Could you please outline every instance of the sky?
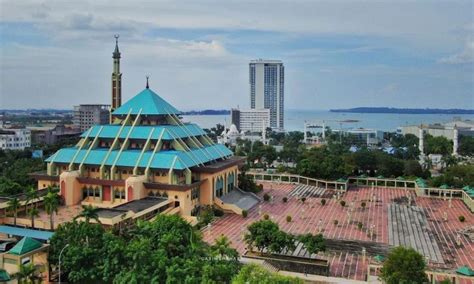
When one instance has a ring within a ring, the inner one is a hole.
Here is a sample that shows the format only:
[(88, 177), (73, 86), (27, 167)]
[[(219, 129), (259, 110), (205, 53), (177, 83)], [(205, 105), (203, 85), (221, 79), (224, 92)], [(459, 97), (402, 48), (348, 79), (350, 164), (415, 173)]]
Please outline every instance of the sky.
[(120, 34), (119, 45), (122, 54), (121, 67), (124, 102), (145, 88), (145, 76), (150, 75), (150, 87), (180, 110), (205, 109), (249, 108), (248, 62), (257, 58), (282, 60), (285, 66), (285, 109), (323, 109), (374, 106), (427, 108), (474, 108), (474, 1), (405, 1), (357, 1), (353, 0), (307, 1), (248, 1), (244, 0), (236, 1), (170, 1), (86, 0), (76, 1), (0, 0), (0, 108), (54, 108), (71, 109), (73, 105), (91, 103), (110, 103), (112, 62), (112, 54), (115, 42), (114, 34)]

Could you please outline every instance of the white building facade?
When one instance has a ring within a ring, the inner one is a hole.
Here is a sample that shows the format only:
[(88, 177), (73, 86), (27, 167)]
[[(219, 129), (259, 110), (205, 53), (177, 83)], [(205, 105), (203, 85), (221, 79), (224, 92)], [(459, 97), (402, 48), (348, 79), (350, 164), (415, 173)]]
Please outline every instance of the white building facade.
[(31, 146), (31, 131), (27, 129), (0, 129), (0, 149), (5, 150), (23, 150)]
[(249, 64), (250, 103), (252, 109), (270, 109), (270, 116), (269, 127), (275, 130), (284, 131), (284, 66), (281, 60), (265, 60), (259, 59), (257, 60), (252, 60)]
[(271, 109), (253, 109), (245, 110), (231, 109), (232, 124), (236, 125), (237, 129), (243, 133), (250, 132), (254, 133), (256, 132), (260, 132), (264, 131), (267, 127), (270, 127), (271, 113)]

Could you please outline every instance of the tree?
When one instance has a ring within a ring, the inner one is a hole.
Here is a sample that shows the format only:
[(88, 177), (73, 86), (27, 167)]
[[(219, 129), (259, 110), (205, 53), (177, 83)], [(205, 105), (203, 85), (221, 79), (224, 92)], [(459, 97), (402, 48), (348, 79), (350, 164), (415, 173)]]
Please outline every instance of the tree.
[(262, 254), (265, 249), (271, 253), (277, 253), (281, 251), (286, 248), (292, 251), (295, 247), (294, 237), (280, 230), (278, 224), (270, 220), (261, 220), (256, 222), (255, 222), (248, 226), (249, 233), (244, 236), (244, 240), (249, 247), (256, 247)]
[(7, 204), (8, 206), (8, 211), (12, 212), (13, 214), (14, 220), (14, 224), (16, 227), (17, 221), (18, 209), (20, 206), (20, 202), (18, 198), (14, 197), (15, 198), (10, 199)]
[(397, 247), (391, 250), (381, 269), (381, 277), (387, 284), (410, 283), (424, 283), (429, 281), (424, 271), (426, 266), (423, 256), (413, 249), (411, 248)]
[(60, 225), (51, 239), (49, 262), (53, 265), (57, 264), (60, 251), (68, 244), (70, 245), (63, 251), (62, 264), (61, 268), (68, 281), (74, 283), (202, 283), (229, 283), (240, 267), (238, 260), (238, 253), (230, 247), (231, 243), (224, 237), (219, 237), (213, 245), (208, 245), (201, 239), (201, 234), (181, 217), (174, 215), (159, 215), (152, 221), (140, 221), (132, 228), (117, 235), (105, 229), (99, 224), (75, 221)]
[(425, 175), (421, 166), (419, 162), (415, 160), (408, 160), (404, 162), (404, 168), (403, 173), (405, 176), (409, 176), (424, 177)]
[(459, 138), (459, 148), (458, 150), (459, 154), (463, 155), (464, 156), (474, 156), (474, 137), (467, 136), (461, 135)]
[(31, 227), (34, 228), (35, 226), (35, 218), (39, 216), (39, 210), (35, 207), (31, 208), (27, 211), (28, 216), (31, 218)]
[(57, 192), (57, 190), (50, 187), (46, 195), (43, 200), (46, 212), (50, 215), (50, 222), (51, 230), (54, 230), (54, 213), (57, 213), (60, 203), (60, 197)]
[(442, 136), (437, 136), (435, 137), (431, 135), (427, 134), (425, 136), (425, 150), (426, 154), (440, 154), (444, 156), (451, 154), (452, 150), (452, 141), (448, 140), (446, 137)]
[(25, 204), (25, 212), (27, 212), (28, 204), (29, 202), (35, 203), (35, 207), (36, 207), (36, 203), (35, 202), (39, 197), (38, 191), (33, 187), (29, 187), (25, 195), (26, 195)]
[(246, 174), (245, 170), (243, 170), (239, 173), (238, 178), (238, 187), (244, 191), (253, 192), (253, 193), (257, 193), (261, 191), (261, 189), (255, 182), (251, 176), (247, 175)]
[(474, 187), (474, 165), (456, 165), (447, 168), (443, 174), (437, 177), (433, 178), (430, 182), (431, 186), (438, 187), (442, 185), (442, 184), (446, 184), (453, 187), (461, 188), (467, 185)]
[(105, 244), (104, 239), (105, 230), (98, 224), (92, 224), (84, 222), (78, 222), (74, 221), (62, 224), (57, 228), (54, 235), (50, 240), (50, 247), (48, 259), (52, 265), (56, 265), (59, 261), (59, 255), (62, 249), (68, 244), (69, 246), (63, 251), (61, 269), (68, 281), (73, 282), (94, 283), (103, 277), (101, 269), (108, 253), (103, 248), (111, 248)]
[(8, 178), (4, 176), (0, 176), (0, 194), (6, 196), (15, 195), (21, 193), (23, 188), (21, 185)]
[(74, 219), (83, 218), (84, 218), (86, 223), (90, 223), (90, 220), (95, 220), (97, 223), (101, 223), (99, 219), (98, 213), (99, 208), (95, 207), (91, 205), (88, 205), (84, 206), (83, 204), (82, 209), (83, 209), (81, 213), (77, 215)]
[(273, 273), (256, 264), (250, 264), (243, 266), (239, 273), (233, 278), (232, 283), (235, 284), (303, 284), (304, 282), (302, 279), (285, 276), (278, 275), (277, 273)]
[(18, 284), (40, 283), (42, 279), (37, 273), (35, 266), (31, 263), (24, 265), (20, 265), (19, 270), (14, 276), (18, 279)]
[(299, 236), (297, 238), (305, 247), (308, 252), (312, 254), (314, 253), (318, 253), (320, 251), (324, 251), (326, 250), (326, 246), (324, 238), (322, 234), (320, 234), (312, 235), (311, 233), (307, 233)]
[(231, 279), (238, 271), (240, 267), (238, 259), (238, 252), (234, 249), (230, 247), (231, 243), (223, 234), (216, 239), (214, 244), (209, 247), (210, 256), (211, 256), (209, 263), (205, 264), (203, 268), (202, 283), (230, 283)]

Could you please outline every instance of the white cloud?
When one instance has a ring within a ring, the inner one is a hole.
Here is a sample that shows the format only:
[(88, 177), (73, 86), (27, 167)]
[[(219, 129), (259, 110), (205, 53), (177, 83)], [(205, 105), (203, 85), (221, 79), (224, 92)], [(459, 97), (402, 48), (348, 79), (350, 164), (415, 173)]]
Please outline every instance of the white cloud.
[(474, 63), (474, 40), (471, 40), (466, 42), (464, 49), (460, 52), (440, 59), (439, 61), (440, 63), (451, 64), (465, 64)]

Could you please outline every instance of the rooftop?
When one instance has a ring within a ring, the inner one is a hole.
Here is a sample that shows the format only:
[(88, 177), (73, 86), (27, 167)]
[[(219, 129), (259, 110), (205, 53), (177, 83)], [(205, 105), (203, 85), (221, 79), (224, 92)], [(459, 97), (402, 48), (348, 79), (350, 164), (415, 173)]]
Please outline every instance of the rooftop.
[[(368, 264), (375, 261), (376, 256), (382, 253), (385, 247), (390, 247), (399, 243), (407, 243), (416, 246), (418, 250), (424, 250), (423, 254), (432, 249), (439, 249), (443, 261), (436, 260), (437, 254), (430, 256), (429, 265), (430, 269), (454, 273), (456, 269), (464, 265), (474, 268), (474, 246), (472, 240), (462, 231), (474, 226), (473, 215), (460, 199), (452, 200), (452, 207), (447, 200), (415, 196), (413, 191), (380, 187), (351, 189), (343, 195), (342, 200), (346, 201), (346, 207), (342, 207), (337, 199), (324, 195), (326, 206), (320, 205), (321, 197), (307, 197), (306, 202), (302, 203), (299, 197), (290, 195), (297, 186), (290, 184), (281, 184), (264, 182), (264, 190), (259, 195), (266, 193), (273, 197), (271, 202), (264, 202), (248, 211), (248, 218), (232, 214), (225, 215), (212, 224), (211, 231), (203, 231), (203, 238), (211, 244), (216, 237), (222, 234), (228, 237), (234, 247), (242, 254), (246, 249), (242, 237), (248, 225), (262, 218), (263, 214), (268, 214), (271, 220), (277, 222), (282, 230), (294, 234), (311, 233), (315, 234), (321, 231), (327, 240), (328, 251), (319, 255), (330, 262), (330, 276), (347, 278), (354, 280), (365, 280)], [(412, 196), (413, 206), (406, 208), (407, 193)], [(412, 233), (401, 234), (400, 228), (392, 224), (399, 224)], [(364, 261), (361, 251), (362, 247), (367, 248), (367, 257)], [(461, 215), (467, 216), (463, 224), (456, 219)], [(353, 202), (354, 206), (350, 222), (348, 212)], [(374, 233), (371, 239), (368, 230), (372, 224)], [(461, 246), (456, 245), (457, 234), (461, 239)], [(362, 222), (364, 228), (358, 229), (357, 222)], [(292, 216), (292, 222), (286, 222), (286, 216)], [(363, 210), (360, 205), (363, 200), (367, 203)], [(282, 202), (283, 197), (289, 198), (287, 203)], [(445, 211), (449, 220), (443, 221)], [(400, 207), (406, 211), (402, 217)], [(369, 202), (374, 195), (377, 201)], [(336, 250), (343, 243), (344, 249)], [(334, 225), (334, 220), (338, 220), (338, 225)], [(426, 243), (426, 237), (431, 241)]]
[(134, 200), (114, 208), (112, 209), (118, 210), (131, 211), (135, 213), (137, 213), (166, 201), (168, 200), (166, 198), (152, 197), (147, 197), (138, 200)]
[(17, 236), (28, 237), (41, 240), (48, 240), (52, 237), (53, 233), (48, 231), (42, 231), (31, 229), (22, 228), (10, 226), (0, 225), (0, 233), (4, 234)]
[(161, 115), (180, 114), (180, 112), (175, 108), (150, 89), (146, 88), (138, 94), (121, 106), (115, 110), (112, 114), (115, 115), (127, 115), (129, 112), (134, 115), (140, 114), (145, 115)]

